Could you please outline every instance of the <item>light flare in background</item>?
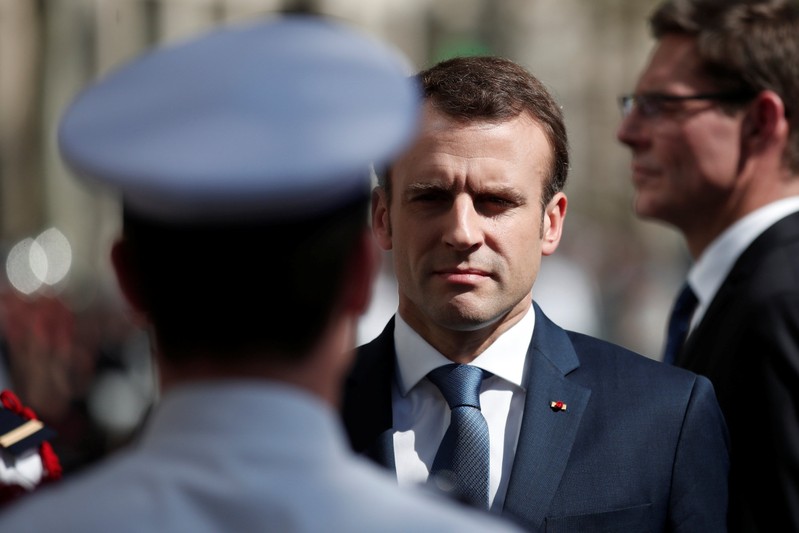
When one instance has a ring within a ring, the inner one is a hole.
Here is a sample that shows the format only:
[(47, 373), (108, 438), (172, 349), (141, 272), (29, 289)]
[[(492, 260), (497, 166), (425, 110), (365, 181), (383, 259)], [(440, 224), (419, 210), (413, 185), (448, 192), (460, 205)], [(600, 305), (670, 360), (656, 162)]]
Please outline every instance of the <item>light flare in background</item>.
[(14, 246), (8, 254), (6, 262), (6, 272), (9, 282), (15, 289), (24, 294), (29, 295), (44, 288), (54, 288), (67, 277), (72, 266), (72, 248), (67, 238), (57, 228), (49, 228), (41, 233), (35, 238), (25, 238)]

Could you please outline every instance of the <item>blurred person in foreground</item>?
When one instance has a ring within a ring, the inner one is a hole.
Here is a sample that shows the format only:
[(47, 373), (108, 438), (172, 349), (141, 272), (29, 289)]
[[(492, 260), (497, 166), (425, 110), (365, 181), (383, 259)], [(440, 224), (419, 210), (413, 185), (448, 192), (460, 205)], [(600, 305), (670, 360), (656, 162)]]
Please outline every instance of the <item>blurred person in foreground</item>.
[(118, 532), (323, 531), (503, 531), (510, 526), (425, 493), (400, 490), (385, 473), (351, 454), (336, 414), (341, 382), (350, 364), (356, 321), (368, 302), (377, 254), (367, 228), (371, 162), (382, 163), (408, 142), (416, 129), (419, 90), (405, 72), (407, 64), (391, 49), (342, 25), (309, 17), (285, 17), (225, 28), (145, 55), (87, 88), (66, 112), (58, 132), (63, 158), (78, 175), (118, 191), (124, 202), (123, 232), (111, 255), (123, 295), (151, 329), (164, 393), (138, 442), (55, 489), (41, 491), (0, 515), (0, 531)]
[[(357, 362), (347, 382), (343, 415), (354, 448), (395, 471), (400, 486), (429, 482), (474, 505), (507, 516), (531, 531), (724, 531), (727, 495), (727, 434), (710, 382), (692, 373), (668, 366), (595, 338), (561, 329), (533, 302), (534, 284), (543, 257), (556, 252), (564, 226), (568, 200), (563, 192), (568, 170), (567, 138), (561, 110), (541, 82), (516, 63), (501, 58), (473, 57), (447, 60), (419, 74), (425, 96), (421, 132), (409, 150), (393, 161), (373, 194), (372, 229), (381, 248), (393, 251), (399, 296), (399, 310), (376, 340), (359, 348)], [(452, 434), (472, 432), (465, 418), (479, 428), (469, 440)], [(467, 388), (473, 396), (460, 400), (451, 392)]]
[(641, 217), (674, 225), (684, 236), (693, 261), (679, 306), (687, 311), (683, 334), (668, 341), (663, 359), (711, 378), (730, 431), (730, 525), (730, 531), (799, 531), (799, 3), (794, 0), (737, 1), (677, 0), (663, 3), (649, 19), (656, 45), (632, 95), (622, 98), (624, 116), (617, 137), (631, 149), (635, 212)]

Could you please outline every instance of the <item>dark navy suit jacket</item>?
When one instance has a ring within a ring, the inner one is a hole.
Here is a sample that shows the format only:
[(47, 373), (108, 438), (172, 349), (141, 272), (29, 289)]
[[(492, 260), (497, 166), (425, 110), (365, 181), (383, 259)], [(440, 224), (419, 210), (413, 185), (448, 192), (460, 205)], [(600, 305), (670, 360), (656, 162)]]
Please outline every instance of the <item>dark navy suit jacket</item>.
[(734, 532), (799, 531), (799, 212), (781, 219), (758, 237), (740, 256), (710, 304), (703, 318), (688, 338), (676, 361), (677, 365), (708, 377), (713, 384), (730, 432), (731, 454), (729, 527)]
[[(536, 324), (528, 355), (528, 376), (522, 426), (502, 513), (531, 531), (700, 532), (726, 531), (728, 452), (727, 431), (710, 382), (688, 371), (658, 363), (602, 340), (563, 330), (548, 319), (535, 304)], [(393, 469), (391, 386), (395, 370), (392, 320), (378, 338), (358, 350), (357, 360), (347, 383), (342, 413), (354, 449)], [(565, 411), (551, 409), (551, 401), (562, 401), (568, 406)]]

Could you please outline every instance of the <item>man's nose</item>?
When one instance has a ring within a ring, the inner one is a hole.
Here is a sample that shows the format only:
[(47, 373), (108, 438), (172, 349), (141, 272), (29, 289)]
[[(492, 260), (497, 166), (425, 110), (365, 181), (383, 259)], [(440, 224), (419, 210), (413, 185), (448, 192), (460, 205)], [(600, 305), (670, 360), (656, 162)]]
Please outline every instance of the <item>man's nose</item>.
[(443, 238), (445, 243), (450, 246), (459, 251), (464, 251), (480, 245), (483, 239), (482, 218), (475, 208), (473, 200), (469, 195), (459, 195), (455, 199), (450, 210), (447, 214), (446, 226)]
[(632, 148), (645, 143), (644, 130), (639, 112), (637, 108), (633, 108), (630, 112), (623, 117), (617, 130), (617, 139), (622, 143)]

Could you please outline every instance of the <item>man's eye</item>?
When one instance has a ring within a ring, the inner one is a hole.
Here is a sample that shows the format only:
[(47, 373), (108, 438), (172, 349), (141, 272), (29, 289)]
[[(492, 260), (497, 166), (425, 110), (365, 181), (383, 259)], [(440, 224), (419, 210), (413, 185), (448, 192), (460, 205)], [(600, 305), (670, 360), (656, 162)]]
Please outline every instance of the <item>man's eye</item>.
[(416, 194), (412, 197), (412, 201), (417, 202), (427, 203), (448, 201), (448, 197), (447, 193), (432, 191)]
[(478, 211), (485, 216), (493, 217), (508, 213), (513, 209), (518, 206), (517, 202), (502, 196), (487, 195), (485, 196), (478, 197), (475, 202), (475, 206)]
[(681, 109), (680, 102), (659, 98), (656, 96), (652, 96), (647, 98), (643, 98), (639, 105), (644, 115), (653, 117), (661, 115), (673, 113)]
[(509, 199), (504, 197), (496, 196), (489, 195), (478, 198), (478, 203), (480, 203), (489, 206), (501, 207), (508, 208), (513, 207), (517, 204)]

